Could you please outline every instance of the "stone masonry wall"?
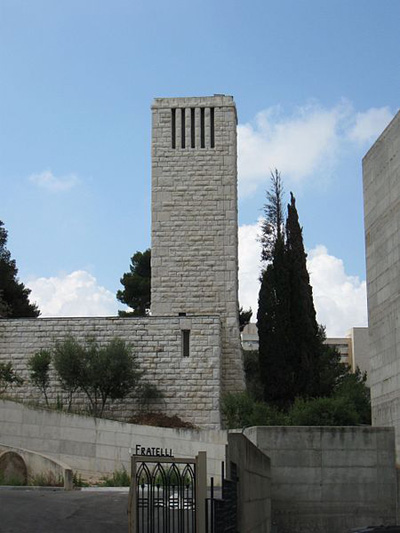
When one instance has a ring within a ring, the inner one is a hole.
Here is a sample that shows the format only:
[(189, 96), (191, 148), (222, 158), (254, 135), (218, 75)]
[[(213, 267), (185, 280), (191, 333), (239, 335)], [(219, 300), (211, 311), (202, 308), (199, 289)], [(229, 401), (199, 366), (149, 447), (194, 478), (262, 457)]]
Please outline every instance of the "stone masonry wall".
[[(27, 361), (29, 357), (42, 348), (51, 348), (55, 342), (65, 339), (69, 334), (82, 343), (88, 338), (95, 338), (100, 344), (109, 342), (114, 337), (121, 338), (131, 345), (138, 358), (141, 369), (145, 370), (144, 380), (157, 386), (164, 395), (163, 399), (151, 405), (151, 410), (162, 411), (169, 415), (176, 415), (202, 428), (213, 429), (220, 428), (220, 319), (214, 316), (198, 316), (190, 318), (169, 317), (117, 318), (54, 318), (32, 319), (0, 319), (0, 361), (4, 362), (11, 361), (15, 370), (22, 376), (26, 383), (20, 388), (15, 388), (10, 391), (14, 397), (24, 400), (43, 400), (40, 392), (30, 385)], [(114, 417), (125, 422), (138, 413), (137, 400), (133, 397), (120, 402), (115, 402), (111, 409)], [(190, 330), (190, 357), (182, 357), (182, 330)], [(49, 398), (51, 403), (56, 404), (57, 396), (62, 397), (63, 393), (53, 376)]]
[(397, 445), (397, 456), (400, 457), (400, 390), (399, 386), (400, 374), (400, 114), (399, 112), (363, 159), (364, 210), (365, 222), (367, 277), (367, 292), (370, 344), (370, 372), (372, 415), (374, 425), (391, 426), (395, 428)]
[(152, 182), (152, 315), (173, 316), (185, 312), (188, 316), (199, 314), (216, 314), (221, 317), (222, 355), (222, 386), (225, 391), (236, 391), (244, 388), (244, 381), (238, 322), (237, 185), (236, 108), (232, 97), (219, 95), (213, 97), (156, 99), (153, 103)]

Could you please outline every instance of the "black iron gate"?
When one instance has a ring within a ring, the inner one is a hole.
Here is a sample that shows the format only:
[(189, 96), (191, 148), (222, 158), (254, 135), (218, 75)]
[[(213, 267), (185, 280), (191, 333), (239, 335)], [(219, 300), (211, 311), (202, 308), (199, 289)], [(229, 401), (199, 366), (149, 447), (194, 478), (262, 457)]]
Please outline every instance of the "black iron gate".
[(206, 533), (237, 533), (237, 485), (238, 481), (237, 472), (237, 465), (231, 461), (230, 466), (230, 479), (225, 479), (225, 472), (224, 463), (222, 463), (222, 473), (221, 478), (222, 480), (221, 489), (219, 490), (214, 487), (214, 481), (211, 477), (210, 497), (207, 499), (206, 512)]
[(206, 463), (205, 453), (201, 451), (195, 459), (185, 459), (153, 457), (132, 456), (131, 488), (130, 486), (128, 513), (129, 517), (129, 533), (204, 533), (205, 529)]

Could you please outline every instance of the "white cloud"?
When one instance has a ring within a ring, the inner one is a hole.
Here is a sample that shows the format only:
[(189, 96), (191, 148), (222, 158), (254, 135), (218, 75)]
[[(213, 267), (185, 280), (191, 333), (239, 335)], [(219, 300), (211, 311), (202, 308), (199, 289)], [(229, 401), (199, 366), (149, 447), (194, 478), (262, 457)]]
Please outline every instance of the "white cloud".
[(71, 174), (64, 176), (60, 177), (56, 177), (51, 171), (48, 170), (41, 173), (32, 175), (28, 178), (30, 182), (41, 188), (53, 193), (69, 191), (71, 189), (79, 183), (79, 179), (75, 174)]
[(358, 276), (349, 276), (345, 271), (343, 261), (329, 254), (325, 246), (319, 245), (310, 250), (307, 265), (312, 286), (318, 322), (326, 326), (328, 336), (343, 336), (349, 328), (361, 326), (367, 326), (366, 282), (360, 280)]
[(363, 113), (356, 113), (349, 102), (344, 101), (331, 108), (325, 108), (315, 102), (297, 108), (288, 114), (279, 106), (271, 107), (257, 114), (253, 121), (238, 126), (238, 158), (239, 190), (241, 196), (248, 196), (254, 193), (260, 184), (265, 185), (270, 171), (276, 168), (281, 171), (287, 182), (298, 182), (319, 175), (330, 174), (337, 163), (342, 149), (345, 143), (357, 143), (369, 141), (380, 133), (393, 115), (387, 107), (378, 109), (372, 108)]
[(251, 308), (253, 312), (251, 321), (255, 323), (258, 306), (259, 279), (261, 268), (260, 258), (261, 250), (261, 244), (257, 237), (261, 234), (259, 224), (239, 226), (239, 301), (241, 306), (246, 310)]
[(371, 108), (363, 113), (357, 113), (355, 117), (355, 122), (349, 133), (349, 138), (354, 141), (359, 143), (372, 142), (381, 134), (393, 117), (393, 115), (388, 107), (384, 107), (382, 108)]
[[(310, 276), (318, 322), (326, 326), (327, 335), (332, 337), (344, 335), (349, 328), (367, 325), (366, 288), (366, 283), (355, 276), (350, 276), (346, 274), (343, 261), (329, 254), (325, 246), (320, 245), (309, 251), (307, 265)], [(260, 263), (260, 254), (261, 248), (257, 238), (260, 233), (259, 223), (252, 225), (247, 225), (239, 227), (239, 303), (246, 309), (251, 307), (253, 311), (252, 321), (256, 321), (258, 302)]]
[(43, 317), (66, 316), (108, 316), (117, 314), (117, 302), (114, 295), (109, 291), (103, 287), (98, 285), (95, 277), (85, 271), (80, 270), (74, 272), (56, 277), (31, 279), (26, 283), (32, 291), (30, 297), (31, 301), (37, 303)]

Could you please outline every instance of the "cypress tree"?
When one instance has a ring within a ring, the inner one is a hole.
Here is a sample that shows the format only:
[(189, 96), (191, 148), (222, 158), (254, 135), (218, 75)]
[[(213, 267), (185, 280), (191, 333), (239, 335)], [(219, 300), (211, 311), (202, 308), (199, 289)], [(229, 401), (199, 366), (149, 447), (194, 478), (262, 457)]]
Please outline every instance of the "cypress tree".
[(29, 302), (30, 289), (26, 288), (23, 283), (19, 282), (17, 277), (18, 271), (15, 260), (12, 260), (10, 253), (7, 248), (7, 232), (2, 221), (0, 221), (0, 316), (9, 318), (36, 317), (41, 313), (36, 305)]
[(303, 242), (302, 229), (300, 225), (294, 196), (291, 192), (287, 213), (286, 224), (283, 228), (283, 188), (279, 172), (272, 174), (272, 185), (267, 197), (267, 204), (264, 209), (265, 219), (262, 227), (263, 233), (261, 240), (263, 245), (262, 260), (268, 263), (261, 277), (257, 322), (259, 337), (259, 366), (265, 401), (287, 409), (297, 397), (308, 398), (318, 396), (322, 393), (321, 374), (328, 358), (322, 356), (324, 352), (323, 337), (317, 322), (309, 276), (306, 265), (306, 255)]
[(292, 344), (294, 350), (293, 359), (296, 363), (296, 373), (297, 377), (295, 391), (296, 395), (302, 397), (312, 397), (319, 394), (319, 362), (321, 357), (322, 347), (313, 299), (312, 289), (306, 264), (307, 255), (304, 248), (302, 230), (299, 223), (299, 219), (294, 196), (290, 192), (290, 202), (288, 206), (288, 212), (286, 226), (286, 249), (290, 283), (290, 320)]

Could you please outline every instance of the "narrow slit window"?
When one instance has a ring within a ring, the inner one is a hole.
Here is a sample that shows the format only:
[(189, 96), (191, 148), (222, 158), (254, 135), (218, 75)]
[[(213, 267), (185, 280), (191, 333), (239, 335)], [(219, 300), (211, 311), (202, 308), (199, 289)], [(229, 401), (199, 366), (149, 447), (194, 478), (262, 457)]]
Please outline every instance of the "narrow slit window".
[(181, 110), (181, 148), (184, 149), (186, 145), (185, 140), (185, 131), (186, 127), (185, 120), (185, 110), (183, 107)]
[(195, 148), (195, 108), (191, 108), (191, 148)]
[(200, 116), (201, 144), (201, 148), (205, 148), (205, 108), (201, 108), (200, 111)]
[(185, 357), (189, 357), (190, 353), (190, 330), (182, 330), (182, 356)]
[(172, 109), (171, 110), (171, 141), (172, 149), (175, 149), (176, 147), (176, 109), (174, 108)]
[(215, 139), (214, 120), (214, 108), (210, 108), (210, 147), (213, 148), (215, 147)]

